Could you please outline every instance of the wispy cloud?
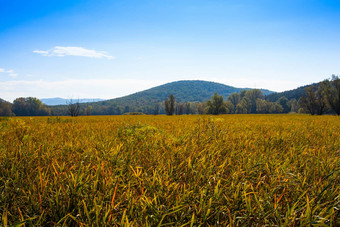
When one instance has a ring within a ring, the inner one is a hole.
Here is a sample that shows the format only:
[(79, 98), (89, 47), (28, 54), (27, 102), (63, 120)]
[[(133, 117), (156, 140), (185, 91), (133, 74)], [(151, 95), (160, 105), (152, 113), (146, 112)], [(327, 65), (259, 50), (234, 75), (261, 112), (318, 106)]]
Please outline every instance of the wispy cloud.
[(42, 54), (40, 55), (47, 56), (57, 56), (61, 57), (68, 56), (79, 56), (93, 58), (100, 58), (113, 59), (114, 57), (110, 55), (106, 54), (108, 53), (104, 51), (99, 51), (87, 49), (82, 47), (68, 47), (56, 46), (52, 49), (48, 50), (34, 50), (33, 53)]
[(7, 70), (3, 68), (0, 68), (0, 73), (6, 73), (10, 76), (12, 77), (16, 77), (19, 75), (15, 73), (14, 70)]

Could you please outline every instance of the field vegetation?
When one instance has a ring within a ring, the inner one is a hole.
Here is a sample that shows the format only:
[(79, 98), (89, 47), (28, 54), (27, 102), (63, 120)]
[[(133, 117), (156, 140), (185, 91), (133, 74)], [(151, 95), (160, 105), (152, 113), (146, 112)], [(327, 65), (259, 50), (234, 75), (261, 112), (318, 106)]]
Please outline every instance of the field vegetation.
[(229, 115), (211, 116), (207, 115), (177, 116), (151, 115), (131, 116), (116, 116), (46, 117), (0, 118), (0, 226), (14, 225), (19, 226), (107, 226), (111, 225), (132, 226), (239, 226), (243, 225), (294, 226), (302, 225), (335, 226), (340, 225), (340, 118), (336, 116), (280, 115)]

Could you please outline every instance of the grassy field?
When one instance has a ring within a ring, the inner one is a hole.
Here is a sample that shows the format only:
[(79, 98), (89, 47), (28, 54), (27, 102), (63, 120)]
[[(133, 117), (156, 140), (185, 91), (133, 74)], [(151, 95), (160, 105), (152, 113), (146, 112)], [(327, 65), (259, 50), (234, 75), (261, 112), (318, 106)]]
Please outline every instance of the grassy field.
[(103, 226), (107, 225), (156, 226), (259, 225), (297, 226), (301, 225), (336, 226), (340, 224), (340, 118), (332, 116), (276, 115), (225, 115), (219, 116), (116, 116), (64, 117), (0, 118), (0, 226), (14, 225)]

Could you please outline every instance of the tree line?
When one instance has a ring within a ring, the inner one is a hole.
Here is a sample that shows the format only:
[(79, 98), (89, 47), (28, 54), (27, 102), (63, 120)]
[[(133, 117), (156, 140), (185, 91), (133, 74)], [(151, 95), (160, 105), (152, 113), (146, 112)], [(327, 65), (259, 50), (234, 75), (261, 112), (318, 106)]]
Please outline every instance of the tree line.
[[(244, 90), (239, 93), (233, 93), (224, 101), (223, 97), (215, 93), (209, 101), (201, 103), (197, 103), (193, 108), (191, 103), (179, 103), (175, 104), (174, 97), (170, 95), (169, 100), (165, 100), (166, 110), (177, 110), (175, 111), (166, 111), (166, 115), (183, 114), (183, 111), (176, 111), (179, 110), (191, 108), (191, 111), (186, 111), (186, 114), (228, 114), (254, 114), (258, 113), (263, 114), (286, 113), (305, 113), (313, 115), (332, 114), (340, 115), (340, 78), (332, 74), (332, 78), (323, 81), (316, 86), (316, 85), (309, 86), (304, 89), (304, 94), (297, 100), (293, 98), (289, 100), (284, 96), (280, 97), (276, 102), (272, 102), (266, 99), (260, 89)], [(175, 106), (172, 108), (166, 107), (170, 104), (169, 103)]]
[(210, 100), (202, 102), (176, 102), (175, 98), (172, 94), (163, 102), (156, 103), (155, 106), (145, 105), (141, 108), (136, 108), (128, 106), (122, 107), (115, 104), (108, 106), (103, 105), (94, 107), (88, 104), (80, 104), (79, 101), (70, 100), (66, 106), (49, 107), (43, 104), (39, 99), (32, 97), (22, 98), (18, 98), (14, 100), (13, 104), (0, 99), (0, 116), (38, 116), (61, 115), (69, 115), (75, 117), (79, 115), (100, 115), (142, 114), (152, 114), (156, 115), (161, 114), (173, 115), (192, 114), (261, 114), (298, 113), (307, 113), (312, 115), (331, 114), (335, 114), (340, 115), (340, 80), (338, 76), (333, 75), (332, 78), (311, 86), (304, 88), (304, 93), (297, 101), (295, 98), (287, 99), (284, 95), (274, 102), (267, 99), (259, 89), (247, 90), (243, 90), (239, 93), (235, 92), (230, 95), (225, 99), (220, 95), (216, 93), (212, 96)]
[(265, 97), (259, 89), (255, 89), (251, 90), (244, 90), (239, 93), (232, 93), (226, 100), (220, 95), (216, 92), (211, 98), (211, 99), (205, 102), (199, 102), (175, 103), (175, 98), (172, 94), (164, 102), (166, 113), (167, 115), (171, 115), (194, 114), (211, 114), (215, 115), (222, 114), (253, 114), (260, 113), (264, 114), (275, 113), (281, 113), (298, 112), (299, 106), (297, 100), (289, 100), (285, 97), (281, 97), (277, 102), (271, 102), (265, 99)]
[(332, 113), (340, 115), (340, 77), (333, 75), (331, 80), (326, 80), (320, 83), (319, 86), (315, 86), (315, 85), (305, 88), (305, 95), (301, 96), (299, 103), (304, 110), (308, 113), (312, 115), (321, 115), (327, 113)]

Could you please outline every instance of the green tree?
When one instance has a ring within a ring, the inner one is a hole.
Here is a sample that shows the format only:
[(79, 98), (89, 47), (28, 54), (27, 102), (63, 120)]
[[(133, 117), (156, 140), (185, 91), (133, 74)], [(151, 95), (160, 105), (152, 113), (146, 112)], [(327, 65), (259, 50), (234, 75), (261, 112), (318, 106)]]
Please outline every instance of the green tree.
[(212, 100), (208, 100), (207, 105), (207, 113), (210, 114), (219, 115), (217, 114), (226, 113), (227, 111), (226, 106), (223, 100), (223, 99), (224, 98), (216, 93), (212, 96)]
[(199, 114), (204, 114), (205, 112), (205, 110), (207, 106), (206, 102), (198, 103), (200, 102), (196, 103), (196, 107), (198, 115)]
[(88, 117), (90, 115), (93, 108), (92, 105), (87, 105), (84, 111), (84, 112)]
[(314, 85), (305, 88), (305, 92), (306, 94), (302, 96), (299, 100), (300, 105), (304, 110), (312, 115), (321, 115), (325, 112), (326, 108), (326, 104), (324, 96), (324, 89), (320, 85), (317, 89)]
[(227, 112), (228, 114), (232, 114), (235, 113), (235, 107), (232, 103), (231, 101), (226, 101), (225, 106), (226, 104)]
[(294, 98), (288, 101), (288, 105), (290, 109), (290, 112), (294, 112), (297, 113), (299, 109), (299, 106), (297, 100)]
[(188, 115), (193, 113), (193, 109), (191, 104), (193, 103), (188, 102), (186, 103), (185, 104), (185, 108), (184, 113)]
[(247, 92), (247, 90), (240, 90), (242, 91), (238, 94), (240, 94), (240, 98), (242, 99), (244, 97)]
[(277, 101), (278, 104), (282, 106), (283, 110), (283, 113), (289, 113), (291, 108), (290, 108), (288, 104), (288, 100), (285, 96), (281, 96), (283, 97), (280, 97)]
[(185, 109), (184, 104), (185, 103), (176, 103), (176, 108), (175, 109), (176, 115), (183, 115), (184, 111), (184, 107)]
[(173, 115), (175, 111), (175, 98), (172, 94), (168, 96), (170, 97), (169, 98), (165, 100), (165, 111), (167, 115)]
[(12, 116), (13, 114), (12, 110), (12, 106), (11, 103), (7, 102), (4, 100), (0, 99), (0, 116)]
[(234, 113), (239, 114), (247, 114), (247, 109), (243, 102), (241, 102), (237, 105), (236, 110), (236, 112)]
[(252, 104), (250, 99), (246, 96), (244, 96), (239, 103), (236, 108), (236, 113), (239, 114), (247, 114), (251, 113)]
[(257, 113), (256, 112), (256, 100), (259, 99), (264, 99), (264, 96), (261, 90), (257, 89), (254, 89), (250, 90), (246, 92), (244, 97), (248, 98), (250, 101), (250, 112), (249, 111), (248, 107), (247, 110), (248, 108), (248, 113)]
[(157, 102), (154, 106), (154, 115), (158, 115), (160, 111), (160, 107), (158, 103)]
[(327, 103), (330, 108), (331, 109), (338, 115), (340, 115), (340, 79), (338, 76), (332, 75), (332, 79), (331, 81), (327, 80), (322, 84), (324, 90), (323, 90), (325, 97)]
[(232, 104), (234, 108), (232, 109), (230, 109), (231, 114), (232, 113), (236, 113), (236, 108), (241, 99), (241, 94), (239, 93), (232, 93), (229, 97), (228, 95), (227, 101), (228, 101)]
[(282, 113), (283, 111), (283, 109), (281, 105), (277, 103), (270, 102), (270, 113)]
[(272, 109), (272, 107), (273, 103), (263, 99), (257, 99), (256, 102), (256, 112), (259, 113), (266, 114), (271, 113)]
[(21, 97), (14, 100), (12, 108), (12, 111), (18, 116), (43, 116), (50, 115), (50, 109), (48, 108), (44, 105), (42, 103), (39, 99), (33, 97), (29, 97), (25, 98)]

